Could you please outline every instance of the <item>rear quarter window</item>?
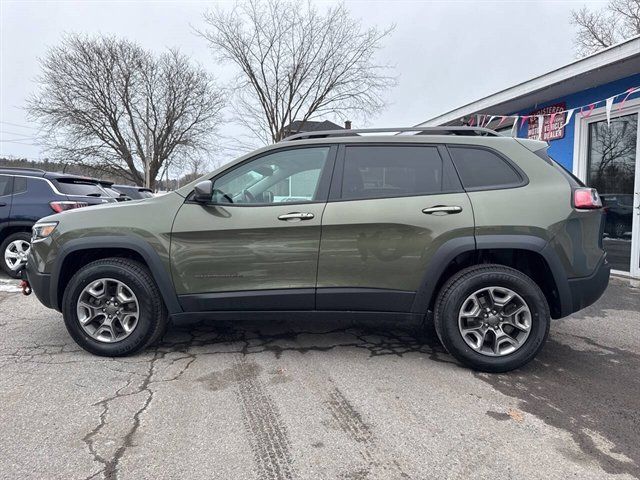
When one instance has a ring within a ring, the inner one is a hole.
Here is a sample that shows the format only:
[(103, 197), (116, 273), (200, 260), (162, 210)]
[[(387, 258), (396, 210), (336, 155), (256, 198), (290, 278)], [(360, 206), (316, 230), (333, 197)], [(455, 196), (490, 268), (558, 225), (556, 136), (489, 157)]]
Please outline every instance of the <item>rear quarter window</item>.
[(488, 149), (464, 146), (466, 147), (448, 147), (450, 153), (463, 185), (466, 190), (479, 190), (508, 188), (520, 186), (524, 183), (523, 177), (504, 159), (496, 153)]

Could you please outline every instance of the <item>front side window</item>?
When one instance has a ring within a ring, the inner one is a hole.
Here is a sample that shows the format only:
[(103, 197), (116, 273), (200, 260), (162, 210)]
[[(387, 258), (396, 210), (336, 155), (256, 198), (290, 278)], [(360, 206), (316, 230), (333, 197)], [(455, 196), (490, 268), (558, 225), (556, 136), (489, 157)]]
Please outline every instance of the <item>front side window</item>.
[(326, 164), (329, 153), (331, 147), (316, 147), (285, 150), (266, 155), (246, 163), (215, 179), (214, 184), (213, 203), (249, 204), (275, 204), (297, 202), (309, 202), (316, 201), (322, 172)]
[(346, 148), (342, 188), (342, 199), (363, 199), (435, 194), (446, 190), (444, 168), (443, 162), (436, 147), (424, 146), (350, 146)]

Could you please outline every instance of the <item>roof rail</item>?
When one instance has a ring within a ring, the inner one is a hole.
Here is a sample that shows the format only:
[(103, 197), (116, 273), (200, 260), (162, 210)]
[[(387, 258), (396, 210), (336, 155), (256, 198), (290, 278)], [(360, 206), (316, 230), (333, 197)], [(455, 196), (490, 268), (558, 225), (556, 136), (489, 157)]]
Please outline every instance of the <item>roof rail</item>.
[(7, 171), (7, 170), (16, 171), (40, 173), (46, 173), (46, 171), (42, 169), (36, 168), (24, 167), (2, 166), (0, 164), (0, 170)]
[(450, 127), (445, 126), (441, 127), (409, 127), (387, 128), (346, 129), (303, 132), (291, 135), (281, 140), (281, 142), (305, 138), (318, 138), (333, 137), (356, 136), (362, 133), (370, 133), (417, 132), (418, 135), (436, 134), (455, 135), (474, 135), (501, 136), (495, 131), (487, 128), (477, 127), (460, 127), (452, 126)]

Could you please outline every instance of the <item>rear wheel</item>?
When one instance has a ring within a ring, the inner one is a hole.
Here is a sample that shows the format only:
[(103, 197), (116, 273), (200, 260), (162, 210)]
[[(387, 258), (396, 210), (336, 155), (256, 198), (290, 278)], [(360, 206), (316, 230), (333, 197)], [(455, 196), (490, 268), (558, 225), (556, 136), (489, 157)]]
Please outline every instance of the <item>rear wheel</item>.
[(84, 349), (97, 355), (108, 356), (123, 356), (133, 354), (160, 339), (166, 328), (168, 316), (159, 291), (148, 269), (142, 264), (133, 260), (118, 258), (109, 258), (90, 263), (77, 272), (72, 278), (64, 292), (63, 305), (63, 315), (67, 329), (76, 342)]
[(550, 324), (550, 314), (546, 298), (536, 283), (523, 273), (511, 268), (499, 265), (482, 265), (468, 268), (454, 275), (442, 288), (436, 301), (434, 316), (436, 332), (446, 349), (457, 359), (473, 369), (490, 372), (503, 372), (519, 368), (533, 359), (542, 348), (547, 337)]
[(7, 274), (13, 278), (18, 278), (19, 271), (23, 268), (26, 262), (30, 246), (30, 234), (27, 232), (17, 232), (7, 237), (0, 246), (0, 251), (2, 254), (2, 268)]

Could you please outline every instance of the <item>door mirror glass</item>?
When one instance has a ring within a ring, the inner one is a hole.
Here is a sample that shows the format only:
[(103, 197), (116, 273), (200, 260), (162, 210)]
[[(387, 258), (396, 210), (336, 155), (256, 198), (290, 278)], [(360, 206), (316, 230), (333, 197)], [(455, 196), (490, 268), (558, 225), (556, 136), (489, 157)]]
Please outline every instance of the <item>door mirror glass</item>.
[(193, 200), (200, 203), (207, 203), (211, 202), (213, 194), (213, 184), (211, 180), (205, 180), (195, 185)]

